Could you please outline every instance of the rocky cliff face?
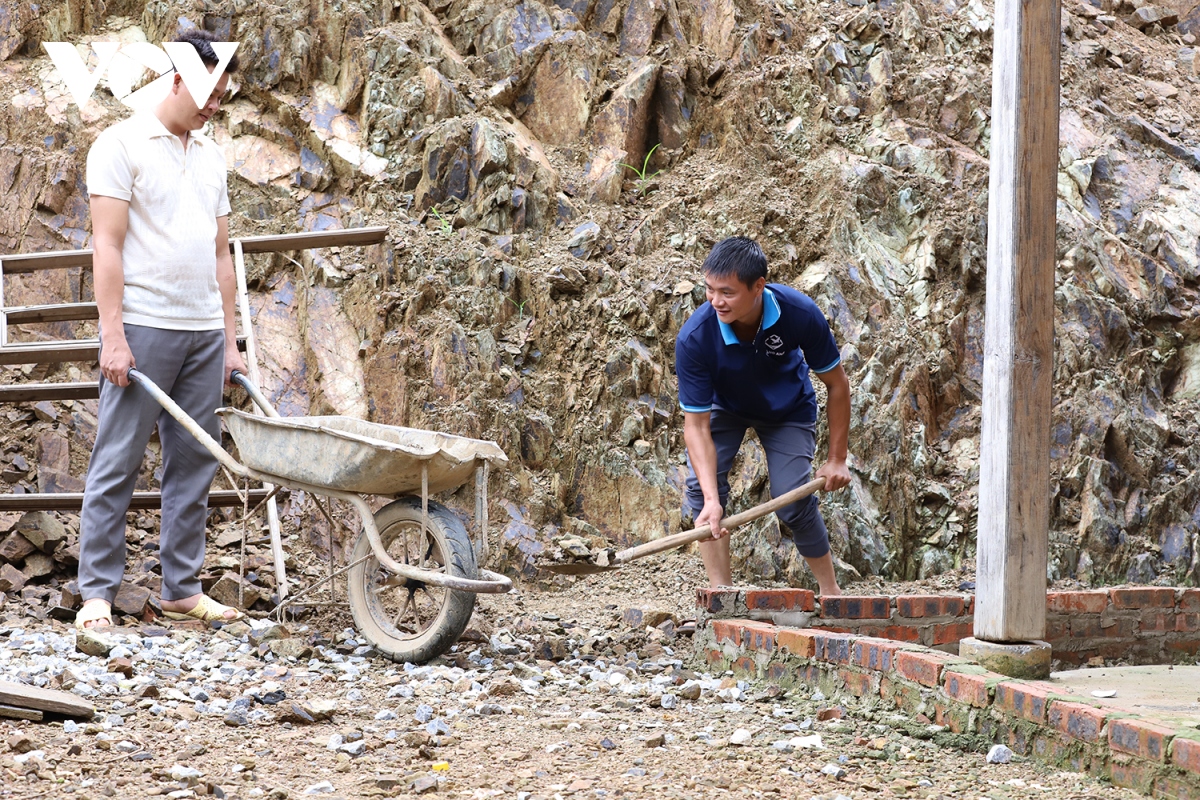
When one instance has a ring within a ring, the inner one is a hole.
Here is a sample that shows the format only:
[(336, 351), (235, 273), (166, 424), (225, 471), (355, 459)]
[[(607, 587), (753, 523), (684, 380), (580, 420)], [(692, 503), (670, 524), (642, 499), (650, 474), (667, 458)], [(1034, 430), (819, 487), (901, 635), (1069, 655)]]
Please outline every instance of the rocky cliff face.
[[(126, 113), (104, 86), (84, 110), (70, 105), (38, 41), (165, 40), (179, 23), (203, 27), (240, 43), (245, 72), (213, 130), (230, 163), (235, 235), (389, 223), (388, 247), (257, 259), (250, 264), (267, 387), (288, 414), (327, 411), (499, 440), (514, 464), (491, 485), (508, 565), (518, 570), (562, 531), (633, 542), (679, 529), (683, 452), (673, 370), (673, 336), (703, 299), (697, 264), (717, 239), (743, 233), (763, 242), (776, 279), (807, 291), (829, 316), (854, 388), (853, 487), (823, 502), (843, 571), (912, 580), (974, 563), (990, 99), (991, 5), (980, 1), (886, 0), (868, 5), (786, 0), (570, 0), (488, 3), (472, 0), (251, 3), (234, 0), (47, 1), (36, 16), (23, 4), (0, 2), (0, 246), (3, 252), (72, 248), (88, 241), (82, 159), (97, 132)], [(1200, 10), (1064, 0), (1050, 577), (1092, 582), (1200, 581), (1200, 316), (1200, 156), (1197, 139)], [(8, 412), (21, 434), (6, 445), (4, 480), (17, 487), (80, 479), (94, 421), (84, 403), (49, 413)], [(734, 538), (742, 578), (808, 580), (773, 519)], [(64, 275), (8, 284), (9, 304), (86, 297), (87, 277)], [(737, 508), (765, 499), (765, 462), (752, 441), (734, 469)], [(7, 373), (9, 381), (46, 377), (46, 367)]]

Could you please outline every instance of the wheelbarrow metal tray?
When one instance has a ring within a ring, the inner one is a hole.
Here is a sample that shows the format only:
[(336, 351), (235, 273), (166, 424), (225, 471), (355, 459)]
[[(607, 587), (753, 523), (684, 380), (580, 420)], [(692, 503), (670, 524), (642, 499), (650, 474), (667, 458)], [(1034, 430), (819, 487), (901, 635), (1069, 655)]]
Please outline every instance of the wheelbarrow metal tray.
[(443, 433), (378, 424), (344, 416), (264, 417), (229, 408), (219, 410), (246, 466), (278, 478), (347, 492), (390, 496), (421, 492), (423, 464), (428, 468), (428, 488), (431, 493), (458, 488), (470, 479), (479, 461), (504, 462), (508, 459), (497, 444)]

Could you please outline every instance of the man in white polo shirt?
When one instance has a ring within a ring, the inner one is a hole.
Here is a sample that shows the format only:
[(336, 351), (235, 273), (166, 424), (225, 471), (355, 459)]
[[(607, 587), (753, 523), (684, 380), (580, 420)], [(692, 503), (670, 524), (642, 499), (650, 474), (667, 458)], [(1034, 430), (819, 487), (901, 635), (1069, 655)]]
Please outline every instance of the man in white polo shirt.
[[(198, 577), (204, 558), (207, 499), (217, 462), (140, 387), (130, 385), (127, 373), (134, 366), (156, 383), (215, 439), (221, 434), (215, 411), (232, 370), (246, 370), (235, 340), (235, 279), (228, 243), (229, 206), (224, 155), (215, 143), (198, 132), (216, 111), (238, 64), (234, 55), (208, 98), (193, 99), (177, 71), (169, 95), (151, 112), (141, 112), (103, 131), (88, 154), (86, 179), (93, 224), (93, 277), (99, 315), (101, 383), (97, 435), (87, 476), (81, 521), (79, 583), (84, 605), (75, 619), (77, 628), (112, 625), (111, 608), (124, 574), (126, 515), (146, 446), (157, 423), (162, 447), (162, 515), (159, 548), (162, 576), (161, 605), (167, 616), (211, 621), (237, 619), (242, 614), (203, 595)], [(208, 33), (191, 29), (175, 40), (192, 44), (210, 73), (220, 64)]]

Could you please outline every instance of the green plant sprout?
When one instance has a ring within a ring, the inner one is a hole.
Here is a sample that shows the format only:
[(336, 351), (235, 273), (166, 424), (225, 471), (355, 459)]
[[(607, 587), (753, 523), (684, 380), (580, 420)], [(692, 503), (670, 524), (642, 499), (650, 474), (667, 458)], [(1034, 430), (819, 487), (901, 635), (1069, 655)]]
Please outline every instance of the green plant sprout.
[(519, 315), (518, 324), (523, 323), (523, 311), (524, 307), (528, 301), (527, 299), (518, 304), (518, 303), (511, 298), (506, 296), (506, 299), (516, 307)]
[(449, 237), (453, 235), (453, 225), (438, 209), (436, 205), (430, 209), (439, 222), (439, 229), (444, 236)]
[(663, 170), (658, 170), (653, 173), (647, 174), (649, 162), (655, 151), (660, 147), (661, 143), (654, 145), (646, 155), (641, 169), (619, 161), (619, 165), (633, 171), (637, 177), (636, 182), (639, 195), (644, 195), (649, 187), (649, 183)]

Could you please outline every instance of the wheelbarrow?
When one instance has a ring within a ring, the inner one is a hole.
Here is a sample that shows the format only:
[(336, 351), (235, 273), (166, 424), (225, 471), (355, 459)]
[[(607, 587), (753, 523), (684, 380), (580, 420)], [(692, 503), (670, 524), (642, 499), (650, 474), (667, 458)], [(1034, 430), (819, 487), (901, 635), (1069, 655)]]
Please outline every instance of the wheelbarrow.
[[(487, 559), (487, 474), (489, 465), (508, 462), (498, 444), (441, 433), (379, 424), (342, 416), (281, 417), (256, 387), (237, 370), (232, 375), (266, 416), (253, 415), (233, 408), (218, 409), (243, 461), (233, 458), (149, 378), (132, 368), (128, 376), (146, 391), (233, 475), (347, 502), (357, 511), (362, 526), (345, 571), (350, 609), (358, 630), (383, 655), (395, 661), (425, 662), (449, 650), (467, 626), (478, 593), (507, 593), (513, 586), (508, 578), (480, 567)], [(476, 478), (476, 510), (480, 533), (477, 547), (457, 514), (429, 498), (431, 494), (457, 488)], [(379, 495), (395, 499), (373, 514), (363, 495)]]

